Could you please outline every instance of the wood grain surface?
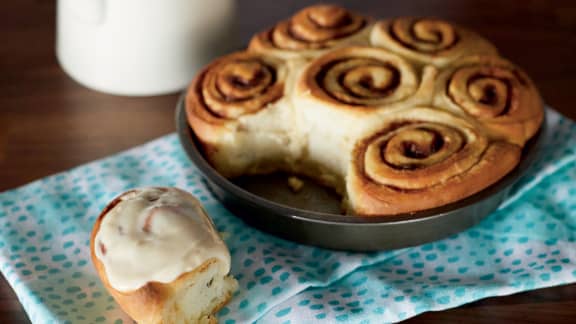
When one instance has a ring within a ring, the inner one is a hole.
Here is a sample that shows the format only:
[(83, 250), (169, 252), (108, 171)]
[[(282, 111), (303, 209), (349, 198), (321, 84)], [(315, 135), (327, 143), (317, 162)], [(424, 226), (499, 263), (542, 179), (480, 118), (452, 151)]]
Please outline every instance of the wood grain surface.
[[(120, 97), (99, 93), (85, 88), (71, 80), (60, 68), (54, 55), (55, 1), (29, 0), (1, 0), (0, 5), (0, 191), (16, 187), (31, 181), (128, 148), (174, 131), (173, 115), (177, 94), (165, 96), (141, 98)], [(524, 68), (538, 85), (547, 103), (571, 118), (576, 120), (576, 1), (510, 0), (491, 1), (477, 0), (359, 1), (335, 1), (360, 12), (378, 17), (406, 15), (415, 16), (435, 16), (459, 23), (475, 30), (494, 42), (504, 55)], [(508, 296), (487, 299), (447, 311), (426, 313), (410, 320), (416, 323), (507, 323), (511, 322), (534, 323), (567, 323), (576, 319), (576, 285), (567, 285)], [(238, 0), (238, 25), (237, 45), (246, 44), (250, 35), (291, 14), (312, 1), (262, 0)], [(17, 299), (4, 279), (0, 277), (0, 323), (30, 323)]]

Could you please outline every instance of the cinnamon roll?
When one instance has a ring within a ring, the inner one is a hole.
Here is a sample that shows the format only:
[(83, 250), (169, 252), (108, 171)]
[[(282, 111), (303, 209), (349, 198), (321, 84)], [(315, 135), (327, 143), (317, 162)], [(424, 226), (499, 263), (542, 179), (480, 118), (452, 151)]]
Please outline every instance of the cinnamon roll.
[[(239, 52), (221, 58), (208, 65), (193, 81), (188, 90), (186, 100), (186, 110), (189, 123), (204, 147), (205, 154), (216, 169), (226, 176), (232, 177), (242, 174), (263, 172), (276, 163), (284, 163), (286, 155), (296, 156), (302, 144), (289, 133), (293, 118), (292, 109), (288, 99), (292, 90), (294, 73), (299, 69), (296, 62), (286, 62), (280, 59), (260, 54), (245, 52)], [(254, 151), (246, 150), (250, 147), (254, 147)]]
[(106, 288), (124, 311), (139, 323), (153, 324), (168, 323), (217, 323), (215, 313), (231, 298), (238, 285), (235, 279), (229, 274), (231, 265), (230, 253), (198, 200), (190, 194), (175, 188), (149, 187), (127, 191), (112, 201), (102, 212), (93, 228), (90, 240), (91, 257), (97, 272)]
[(401, 57), (381, 49), (368, 47), (347, 47), (332, 51), (312, 61), (302, 74), (298, 82), (298, 88), (297, 95), (302, 95), (309, 98), (317, 103), (339, 109), (347, 110), (352, 113), (360, 113), (384, 107), (389, 109), (394, 106), (407, 106), (413, 103), (412, 99), (420, 88), (420, 82), (421, 78), (411, 64)]
[(477, 34), (465, 28), (437, 19), (425, 18), (402, 17), (394, 19), (381, 21), (375, 24), (370, 36), (371, 41), (374, 46), (382, 47), (422, 64), (431, 64), (437, 66), (445, 66), (453, 60), (466, 55), (480, 54), (497, 55), (497, 50), (491, 43)]
[(543, 103), (533, 83), (522, 70), (500, 57), (491, 43), (468, 29), (438, 19), (405, 17), (376, 22), (335, 5), (317, 5), (303, 9), (291, 18), (252, 38), (248, 50), (220, 58), (203, 70), (190, 86), (186, 103), (189, 123), (202, 145), (207, 159), (225, 177), (281, 171), (308, 176), (343, 195), (350, 214), (369, 215), (389, 215), (433, 208), (470, 196), (497, 182), (518, 164), (524, 144), (540, 129), (544, 115)]
[(249, 45), (249, 50), (286, 58), (303, 57), (313, 57), (331, 48), (356, 44), (368, 44), (369, 19), (338, 6), (334, 5), (322, 4), (308, 7), (302, 10), (289, 19), (281, 22), (272, 28), (254, 36)]
[(455, 110), (463, 111), (478, 120), (491, 131), (491, 135), (508, 140), (521, 146), (536, 133), (542, 122), (544, 113), (543, 104), (538, 91), (531, 80), (520, 68), (501, 58), (490, 56), (470, 56), (454, 62), (440, 74), (438, 78), (435, 102), (438, 106), (445, 106)]
[(521, 150), (519, 146), (502, 141), (493, 141), (477, 127), (466, 120), (433, 108), (418, 107), (403, 112), (396, 117), (389, 120), (382, 127), (366, 137), (358, 141), (354, 149), (347, 174), (347, 193), (350, 206), (355, 214), (367, 216), (405, 213), (432, 208), (448, 204), (472, 195), (495, 183), (514, 168), (520, 160)]
[(297, 83), (294, 100), (295, 110), (302, 133), (306, 135), (307, 147), (307, 157), (315, 164), (322, 165), (326, 172), (334, 173), (337, 178), (343, 177), (346, 159), (353, 145), (353, 140), (367, 128), (380, 121), (379, 115), (384, 114), (413, 105), (422, 101), (424, 97), (419, 94), (420, 77), (412, 66), (402, 58), (382, 49), (366, 47), (347, 47), (334, 50), (312, 61), (302, 73)]

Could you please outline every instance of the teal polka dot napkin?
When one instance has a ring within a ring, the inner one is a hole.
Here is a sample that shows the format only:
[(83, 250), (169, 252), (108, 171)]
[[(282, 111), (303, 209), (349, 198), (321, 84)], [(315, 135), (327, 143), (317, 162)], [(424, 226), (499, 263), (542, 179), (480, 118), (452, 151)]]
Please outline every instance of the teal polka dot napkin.
[(240, 290), (219, 314), (221, 323), (312, 323), (316, 322), (371, 323), (394, 322), (428, 311), (447, 309), (486, 297), (504, 295), (537, 288), (576, 282), (576, 124), (549, 110), (548, 119), (549, 127), (541, 157), (522, 180), (513, 188), (511, 197), (495, 212), (474, 228), (440, 241), (410, 248), (376, 253), (358, 253), (336, 252), (297, 244), (279, 239), (250, 228), (223, 208), (207, 191), (198, 173), (182, 151), (175, 135), (170, 135), (114, 156), (82, 166), (61, 174), (42, 179), (20, 188), (0, 194), (0, 269), (15, 291), (32, 321), (36, 323), (126, 323), (130, 322), (103, 288), (89, 260), (89, 232), (99, 212), (113, 197), (129, 188), (152, 185), (175, 186), (187, 189), (202, 200), (219, 230), (230, 234), (226, 239), (233, 258), (233, 273), (240, 283)]

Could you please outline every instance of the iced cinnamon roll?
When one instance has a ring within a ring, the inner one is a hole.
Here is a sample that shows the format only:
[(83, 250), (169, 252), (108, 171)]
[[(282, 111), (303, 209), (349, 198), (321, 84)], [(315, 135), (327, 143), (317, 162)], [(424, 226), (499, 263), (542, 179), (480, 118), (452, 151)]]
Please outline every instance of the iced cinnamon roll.
[(445, 66), (453, 60), (463, 56), (477, 54), (497, 55), (497, 50), (491, 43), (477, 34), (465, 28), (437, 19), (425, 18), (402, 17), (394, 19), (377, 22), (371, 32), (371, 42), (374, 46), (383, 47), (408, 59), (424, 64), (431, 64), (437, 66)]
[[(212, 164), (223, 174), (230, 177), (242, 174), (263, 172), (272, 164), (286, 160), (283, 155), (296, 154), (301, 144), (288, 133), (293, 119), (289, 98), (293, 83), (292, 79), (298, 68), (295, 62), (286, 62), (280, 59), (265, 55), (246, 52), (239, 52), (221, 58), (208, 65), (194, 80), (188, 90), (186, 100), (186, 110), (189, 123), (202, 144), (206, 155)], [(252, 147), (253, 151), (248, 151), (245, 147)]]
[(357, 142), (352, 155), (347, 174), (347, 192), (351, 210), (358, 215), (371, 216), (397, 214), (428, 209), (448, 204), (472, 195), (482, 190), (501, 179), (516, 166), (520, 158), (521, 150), (519, 146), (502, 141), (493, 141), (477, 127), (465, 120), (434, 108), (414, 108), (388, 120), (383, 126)]
[(214, 313), (227, 302), (237, 288), (237, 281), (229, 275), (231, 261), (229, 252), (202, 206), (191, 194), (175, 188), (148, 187), (128, 191), (113, 200), (103, 211), (94, 226), (91, 237), (91, 255), (96, 269), (104, 285), (125, 312), (139, 323), (155, 324), (166, 323), (217, 323)]
[(440, 106), (446, 106), (452, 109), (462, 111), (480, 121), (484, 126), (490, 130), (493, 136), (503, 138), (521, 146), (537, 132), (542, 122), (544, 114), (543, 103), (538, 91), (531, 80), (520, 68), (501, 58), (489, 56), (472, 56), (454, 62), (440, 74), (437, 84), (435, 103)]
[(249, 46), (249, 50), (286, 58), (304, 57), (312, 58), (331, 48), (350, 45), (364, 45), (368, 43), (369, 25), (369, 19), (339, 6), (325, 4), (307, 7), (285, 21), (280, 22), (272, 28), (256, 35), (252, 39)]

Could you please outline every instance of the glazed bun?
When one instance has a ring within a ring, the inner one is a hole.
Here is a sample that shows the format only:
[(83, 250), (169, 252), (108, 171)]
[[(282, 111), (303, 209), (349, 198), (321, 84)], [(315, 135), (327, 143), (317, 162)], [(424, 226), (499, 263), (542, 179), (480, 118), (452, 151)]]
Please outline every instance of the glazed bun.
[(212, 222), (198, 201), (191, 194), (175, 188), (153, 188), (134, 189), (122, 194), (111, 202), (103, 211), (97, 220), (91, 235), (91, 254), (94, 265), (104, 285), (122, 309), (138, 323), (160, 324), (175, 323), (218, 323), (215, 314), (231, 297), (237, 286), (237, 281), (230, 276), (230, 255), (226, 246), (216, 231)]

